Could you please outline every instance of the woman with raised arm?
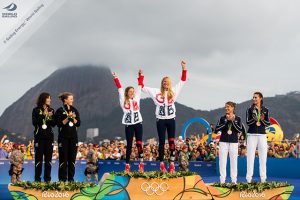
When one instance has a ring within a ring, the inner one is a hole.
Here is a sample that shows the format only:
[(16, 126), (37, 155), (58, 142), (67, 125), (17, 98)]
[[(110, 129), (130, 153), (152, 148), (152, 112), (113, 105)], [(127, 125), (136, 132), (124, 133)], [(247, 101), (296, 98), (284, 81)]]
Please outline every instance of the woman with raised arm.
[(77, 130), (81, 123), (79, 113), (77, 109), (73, 105), (74, 97), (73, 93), (65, 92), (61, 94), (60, 93), (59, 98), (63, 102), (63, 106), (58, 109), (55, 114), (56, 123), (58, 127), (59, 133), (58, 138), (59, 160), (59, 171), (58, 169), (59, 177), (59, 181), (67, 182), (74, 182), (75, 168), (75, 162), (77, 151), (78, 141), (78, 137)]
[(143, 149), (142, 140), (143, 134), (142, 117), (140, 111), (140, 105), (141, 91), (143, 79), (143, 74), (141, 70), (139, 71), (138, 86), (136, 93), (132, 86), (126, 87), (124, 91), (118, 78), (115, 72), (112, 74), (116, 85), (118, 89), (120, 105), (123, 111), (123, 115), (122, 122), (125, 126), (125, 134), (127, 142), (126, 157), (125, 172), (130, 172), (130, 165), (129, 163), (132, 150), (132, 146), (134, 135), (136, 139), (136, 144), (138, 152), (138, 157), (140, 160), (139, 168), (139, 172), (144, 172), (143, 153)]
[(242, 125), (241, 118), (235, 114), (236, 103), (230, 101), (225, 104), (225, 110), (226, 114), (220, 118), (216, 126), (216, 132), (221, 132), (221, 135), (219, 143), (219, 159), (220, 181), (221, 183), (225, 183), (226, 175), (226, 170), (228, 152), (230, 159), (230, 172), (232, 184), (237, 182), (237, 170), (238, 148), (238, 135), (242, 130)]
[(37, 102), (37, 106), (33, 109), (32, 114), (32, 123), (35, 129), (34, 132), (34, 139), (35, 161), (35, 175), (34, 180), (41, 183), (41, 178), (43, 161), (44, 159), (44, 182), (51, 182), (51, 173), (53, 146), (54, 138), (53, 127), (55, 127), (54, 114), (54, 109), (50, 107), (51, 103), (51, 97), (49, 93), (44, 92), (39, 95)]
[(252, 180), (256, 147), (258, 147), (259, 162), (259, 166), (261, 182), (265, 182), (267, 177), (266, 174), (266, 167), (268, 147), (266, 133), (265, 128), (270, 125), (269, 111), (263, 104), (263, 96), (261, 92), (255, 92), (253, 95), (253, 103), (250, 108), (247, 109), (246, 116), (246, 122), (248, 126), (247, 143), (247, 172), (246, 179), (249, 184)]
[(156, 117), (156, 121), (157, 129), (159, 140), (159, 153), (160, 167), (161, 171), (165, 173), (166, 169), (164, 163), (164, 149), (166, 133), (167, 131), (169, 146), (170, 154), (169, 167), (170, 173), (175, 173), (174, 159), (175, 161), (175, 142), (174, 144), (175, 136), (175, 125), (176, 127), (175, 121), (176, 113), (175, 102), (182, 88), (186, 81), (186, 76), (187, 72), (186, 67), (186, 62), (182, 60), (181, 64), (182, 68), (182, 74), (180, 82), (173, 87), (172, 86), (170, 77), (167, 76), (162, 79), (160, 89), (156, 88), (144, 87), (142, 91), (150, 95), (156, 106), (156, 112), (155, 110)]

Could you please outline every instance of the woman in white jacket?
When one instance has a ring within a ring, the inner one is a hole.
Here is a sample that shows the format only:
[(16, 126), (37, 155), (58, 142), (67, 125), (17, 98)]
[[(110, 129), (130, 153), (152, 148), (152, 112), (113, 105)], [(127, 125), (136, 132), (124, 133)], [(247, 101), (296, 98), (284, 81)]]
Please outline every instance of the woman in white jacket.
[(168, 135), (169, 148), (170, 152), (170, 164), (169, 169), (171, 174), (175, 172), (174, 162), (175, 158), (175, 145), (174, 141), (175, 137), (175, 121), (176, 113), (175, 102), (182, 88), (186, 81), (186, 76), (187, 72), (186, 67), (186, 62), (182, 60), (181, 64), (182, 68), (182, 74), (180, 82), (174, 87), (172, 87), (171, 80), (168, 76), (164, 77), (161, 82), (161, 88), (159, 89), (157, 88), (143, 87), (142, 91), (146, 93), (151, 97), (154, 102), (156, 106), (156, 111), (155, 111), (157, 122), (156, 120), (157, 129), (159, 140), (159, 153), (160, 167), (161, 171), (165, 173), (166, 171), (164, 163), (164, 146), (165, 144), (166, 130)]
[(117, 73), (113, 73), (114, 80), (118, 89), (120, 105), (123, 111), (123, 115), (122, 122), (125, 126), (125, 133), (127, 142), (126, 155), (126, 159), (125, 172), (130, 172), (130, 165), (129, 163), (132, 150), (132, 144), (134, 135), (136, 139), (136, 144), (138, 151), (138, 156), (140, 160), (139, 168), (139, 172), (144, 172), (143, 155), (142, 137), (143, 137), (142, 117), (140, 111), (140, 102), (141, 90), (142, 84), (141, 86), (143, 76), (140, 75), (138, 80), (139, 80), (138, 88), (135, 94), (134, 88), (130, 86), (125, 89), (125, 93), (124, 91), (116, 74)]

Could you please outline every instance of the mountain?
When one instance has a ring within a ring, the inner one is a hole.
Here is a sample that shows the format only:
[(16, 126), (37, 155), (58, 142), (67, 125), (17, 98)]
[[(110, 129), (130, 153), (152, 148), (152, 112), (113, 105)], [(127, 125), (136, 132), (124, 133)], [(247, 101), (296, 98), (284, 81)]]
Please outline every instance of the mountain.
[[(0, 127), (9, 131), (12, 132), (18, 133), (31, 139), (33, 135), (33, 127), (31, 121), (31, 113), (34, 106), (35, 108), (36, 99), (41, 92), (49, 92), (52, 97), (52, 107), (56, 109), (63, 105), (58, 99), (58, 95), (62, 92), (67, 91), (74, 93), (74, 105), (80, 111), (82, 122), (82, 124), (88, 124), (88, 122), (100, 117), (101, 118), (106, 116), (111, 113), (112, 110), (118, 106), (117, 91), (113, 82), (110, 69), (103, 67), (87, 66), (75, 67), (77, 66), (60, 69), (56, 71), (27, 92), (19, 99), (6, 109), (0, 118)], [(80, 128), (80, 134), (85, 136), (85, 131)]]
[[(18, 133), (12, 135), (25, 139), (31, 139), (33, 136), (33, 127), (31, 123), (31, 115), (32, 109), (35, 105), (36, 99), (41, 92), (46, 91), (52, 95), (52, 106), (56, 109), (62, 105), (57, 98), (58, 94), (64, 91), (68, 91), (74, 93), (75, 97), (75, 105), (81, 113), (82, 125), (79, 130), (79, 139), (83, 141), (86, 139), (86, 130), (89, 128), (99, 128), (100, 133), (95, 141), (106, 138), (111, 139), (117, 136), (124, 137), (124, 127), (121, 123), (122, 111), (119, 105), (117, 91), (111, 76), (111, 72), (108, 68), (91, 66), (82, 66), (80, 67), (70, 67), (57, 70), (48, 77), (27, 92), (19, 99), (6, 109), (0, 118), (0, 127), (11, 132)], [(269, 108), (271, 115), (280, 123), (287, 138), (291, 138), (295, 132), (299, 132), (300, 123), (298, 119), (300, 119), (300, 92), (291, 92), (285, 95), (277, 95), (274, 97), (268, 97), (264, 98), (264, 104)], [(221, 108), (209, 111), (196, 110), (176, 102), (177, 115), (176, 120), (176, 135), (180, 134), (183, 124), (192, 117), (201, 117), (212, 123), (216, 124), (219, 117), (224, 114), (224, 109)], [(146, 98), (141, 101), (141, 111), (143, 119), (144, 138), (157, 137), (156, 126), (156, 121), (154, 112), (155, 108), (154, 104), (151, 99)], [(245, 116), (246, 110), (251, 104), (251, 100), (238, 104), (236, 112), (245, 121)], [(207, 131), (200, 124), (194, 123), (187, 129), (187, 134), (202, 133)]]

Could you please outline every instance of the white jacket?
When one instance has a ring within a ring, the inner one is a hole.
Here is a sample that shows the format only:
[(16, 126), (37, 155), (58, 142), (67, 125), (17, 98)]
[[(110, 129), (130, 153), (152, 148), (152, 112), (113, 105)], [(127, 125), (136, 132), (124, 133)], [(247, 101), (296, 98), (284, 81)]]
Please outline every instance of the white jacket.
[(129, 104), (124, 105), (124, 100), (125, 100), (123, 87), (118, 89), (119, 95), (119, 99), (120, 105), (123, 111), (123, 113), (122, 124), (129, 125), (137, 124), (142, 122), (142, 117), (140, 111), (140, 104), (141, 90), (141, 86), (138, 86), (138, 88), (136, 91), (135, 96), (133, 99), (129, 99)]
[(172, 87), (173, 93), (174, 91), (174, 95), (173, 99), (169, 100), (168, 100), (167, 96), (167, 92), (166, 91), (164, 98), (161, 94), (161, 93), (160, 89), (156, 88), (144, 87), (142, 89), (143, 92), (147, 93), (151, 97), (154, 102), (156, 106), (155, 115), (156, 113), (156, 118), (161, 119), (171, 119), (176, 117), (176, 111), (175, 102), (182, 88), (186, 81), (186, 74), (183, 79), (183, 75), (179, 83), (176, 84), (175, 87)]
[(119, 99), (120, 105), (123, 111), (122, 124), (128, 125), (132, 125), (143, 122), (142, 121), (142, 117), (140, 111), (140, 103), (141, 91), (142, 85), (139, 84), (138, 88), (136, 91), (135, 96), (133, 99), (129, 99), (129, 104), (124, 105), (125, 96), (124, 95), (124, 91), (122, 87), (118, 78), (114, 78), (115, 83), (118, 89), (119, 95)]

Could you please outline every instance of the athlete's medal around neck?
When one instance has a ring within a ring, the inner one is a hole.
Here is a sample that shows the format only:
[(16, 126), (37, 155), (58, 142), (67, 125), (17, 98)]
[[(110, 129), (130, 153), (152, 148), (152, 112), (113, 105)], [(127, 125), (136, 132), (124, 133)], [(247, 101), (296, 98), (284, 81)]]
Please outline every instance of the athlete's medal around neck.
[(231, 135), (232, 133), (232, 123), (230, 122), (228, 126), (228, 132), (227, 130), (228, 135)]
[[(68, 118), (72, 119), (74, 118), (72, 118), (73, 116), (73, 112), (71, 110), (70, 112), (69, 114), (66, 110), (64, 106), (63, 105), (63, 109), (66, 114)], [(73, 125), (75, 124), (71, 121), (69, 121), (68, 125), (71, 127), (75, 126)], [(70, 116), (69, 118), (70, 113), (71, 113), (72, 113), (72, 116), (71, 118)]]
[(232, 125), (233, 121), (232, 123), (233, 119), (233, 116), (231, 119), (230, 116), (231, 115), (227, 114), (227, 120), (229, 121), (228, 128), (228, 132), (227, 130), (228, 135), (231, 135), (233, 133), (232, 130)]
[(73, 127), (74, 125), (74, 123), (70, 121), (69, 124), (70, 127)]
[[(45, 119), (43, 119), (42, 129), (45, 130), (47, 129), (46, 121), (49, 119), (49, 115), (48, 108), (49, 107), (45, 108), (44, 115), (45, 115)], [(46, 111), (48, 112), (45, 112)]]
[(43, 130), (47, 129), (47, 125), (45, 124), (43, 124), (42, 127)]

